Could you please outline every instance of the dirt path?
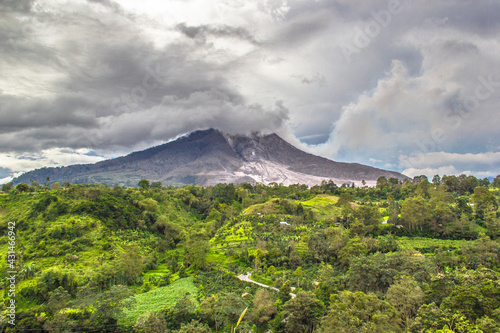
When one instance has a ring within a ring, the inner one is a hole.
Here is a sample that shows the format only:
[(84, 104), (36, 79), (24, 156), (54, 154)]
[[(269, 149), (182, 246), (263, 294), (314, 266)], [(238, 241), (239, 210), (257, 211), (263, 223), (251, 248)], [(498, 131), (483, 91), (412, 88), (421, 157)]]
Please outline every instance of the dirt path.
[[(240, 274), (238, 277), (238, 279), (249, 283), (253, 283), (265, 288), (269, 288), (273, 290), (279, 291), (279, 289), (271, 286), (254, 281), (250, 279), (251, 273), (247, 273), (246, 275)], [(296, 297), (296, 294), (292, 293), (290, 293), (291, 297), (294, 298)], [(295, 287), (291, 287), (292, 290), (295, 290)]]

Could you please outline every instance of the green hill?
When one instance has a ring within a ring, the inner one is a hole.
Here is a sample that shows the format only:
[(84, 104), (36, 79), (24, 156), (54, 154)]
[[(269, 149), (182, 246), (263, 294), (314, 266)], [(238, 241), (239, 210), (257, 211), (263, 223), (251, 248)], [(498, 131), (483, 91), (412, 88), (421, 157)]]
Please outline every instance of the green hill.
[[(376, 307), (397, 324), (392, 331), (416, 331), (439, 328), (451, 322), (458, 323), (468, 330), (495, 331), (500, 321), (497, 312), (500, 296), (500, 214), (498, 207), (500, 190), (482, 180), (461, 177), (443, 178), (443, 182), (431, 185), (424, 178), (404, 183), (395, 180), (375, 188), (337, 187), (328, 182), (320, 186), (228, 184), (205, 187), (164, 187), (157, 183), (142, 182), (140, 188), (76, 185), (67, 184), (55, 190), (33, 186), (7, 188), (0, 196), (0, 254), (5, 258), (0, 269), (3, 291), (2, 311), (7, 315), (11, 301), (15, 302), (15, 326), (8, 323), (6, 315), (0, 322), (0, 328), (7, 332), (33, 330), (43, 332), (147, 331), (157, 326), (166, 332), (184, 332), (197, 329), (214, 331), (228, 330), (235, 325), (244, 309), (248, 307), (240, 328), (257, 332), (279, 332), (288, 327), (284, 320), (303, 307), (316, 308), (314, 327), (327, 327), (334, 317), (351, 322), (353, 314), (348, 311), (351, 297)], [(283, 290), (278, 292), (238, 280), (237, 276), (248, 272), (256, 279)], [(378, 325), (368, 307), (362, 325)], [(401, 294), (417, 296), (404, 307)], [(11, 286), (10, 271), (15, 271), (16, 284)], [(298, 300), (289, 298), (290, 286)], [(476, 186), (460, 187), (462, 181)]]

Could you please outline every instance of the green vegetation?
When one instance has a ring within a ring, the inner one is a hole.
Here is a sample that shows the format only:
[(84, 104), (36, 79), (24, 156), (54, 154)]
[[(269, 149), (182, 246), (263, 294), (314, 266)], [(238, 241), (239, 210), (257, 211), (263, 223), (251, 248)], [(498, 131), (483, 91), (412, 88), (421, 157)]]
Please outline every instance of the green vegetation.
[(172, 308), (187, 294), (191, 295), (196, 299), (198, 293), (198, 289), (193, 282), (193, 277), (188, 277), (179, 280), (168, 286), (158, 288), (133, 296), (134, 304), (130, 309), (125, 310), (125, 316), (119, 323), (126, 326), (131, 326), (136, 323), (137, 319), (142, 315), (148, 313), (152, 313)]
[[(74, 185), (66, 183), (3, 185), (0, 194), (0, 254), (5, 258), (0, 269), (2, 296), (0, 310), (7, 314), (12, 299), (16, 305), (15, 327), (3, 316), (0, 322), (0, 330), (7, 332), (232, 332), (238, 323), (237, 332), (496, 332), (500, 329), (500, 244), (499, 177), (493, 182), (463, 175), (435, 177), (432, 183), (422, 176), (403, 183), (395, 179), (378, 179), (376, 188), (356, 188), (325, 182), (317, 186), (269, 184), (219, 184), (212, 187), (166, 187), (142, 179), (136, 188)], [(264, 288), (236, 277), (251, 272), (251, 279), (278, 289)], [(16, 270), (15, 295), (9, 293), (11, 288), (7, 271)]]

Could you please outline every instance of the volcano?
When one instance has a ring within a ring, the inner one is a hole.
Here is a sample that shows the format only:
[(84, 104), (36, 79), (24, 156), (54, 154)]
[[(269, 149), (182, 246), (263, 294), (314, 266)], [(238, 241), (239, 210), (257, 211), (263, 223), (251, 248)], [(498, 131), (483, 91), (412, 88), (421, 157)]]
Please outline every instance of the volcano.
[(15, 183), (35, 181), (43, 184), (49, 176), (51, 182), (68, 182), (76, 184), (92, 184), (105, 183), (109, 185), (136, 186), (141, 179), (147, 179), (151, 181), (160, 181), (165, 185), (213, 185), (219, 183), (239, 183), (243, 182), (268, 184), (273, 182), (288, 185), (297, 183), (311, 185), (331, 180), (338, 184), (355, 184), (360, 186), (364, 180), (367, 185), (374, 185), (379, 177), (394, 178), (404, 180), (409, 178), (402, 174), (355, 163), (341, 163), (310, 154), (296, 148), (275, 134), (229, 135), (214, 129), (207, 129), (193, 132), (170, 142), (125, 156), (90, 164), (38, 169), (25, 173), (16, 179)]

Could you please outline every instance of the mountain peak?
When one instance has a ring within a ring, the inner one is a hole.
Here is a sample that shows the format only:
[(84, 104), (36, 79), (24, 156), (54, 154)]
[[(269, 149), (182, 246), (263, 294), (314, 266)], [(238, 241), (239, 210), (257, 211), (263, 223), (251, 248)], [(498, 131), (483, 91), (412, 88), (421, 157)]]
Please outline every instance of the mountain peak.
[(192, 132), (180, 137), (173, 141), (141, 151), (134, 152), (126, 156), (99, 162), (95, 164), (77, 165), (61, 168), (47, 168), (31, 171), (20, 176), (15, 183), (27, 182), (31, 179), (38, 182), (44, 182), (47, 176), (53, 181), (76, 183), (105, 183), (113, 185), (135, 186), (141, 178), (153, 181), (160, 181), (164, 184), (182, 185), (186, 184), (211, 185), (222, 182), (227, 183), (254, 182), (266, 183), (275, 182), (287, 185), (297, 183), (311, 185), (318, 184), (325, 180), (333, 180), (336, 184), (351, 183), (361, 184), (363, 179), (369, 184), (374, 184), (379, 176), (407, 179), (407, 177), (398, 173), (357, 164), (336, 162), (301, 151), (284, 140), (275, 133), (228, 134), (215, 129), (206, 129)]

